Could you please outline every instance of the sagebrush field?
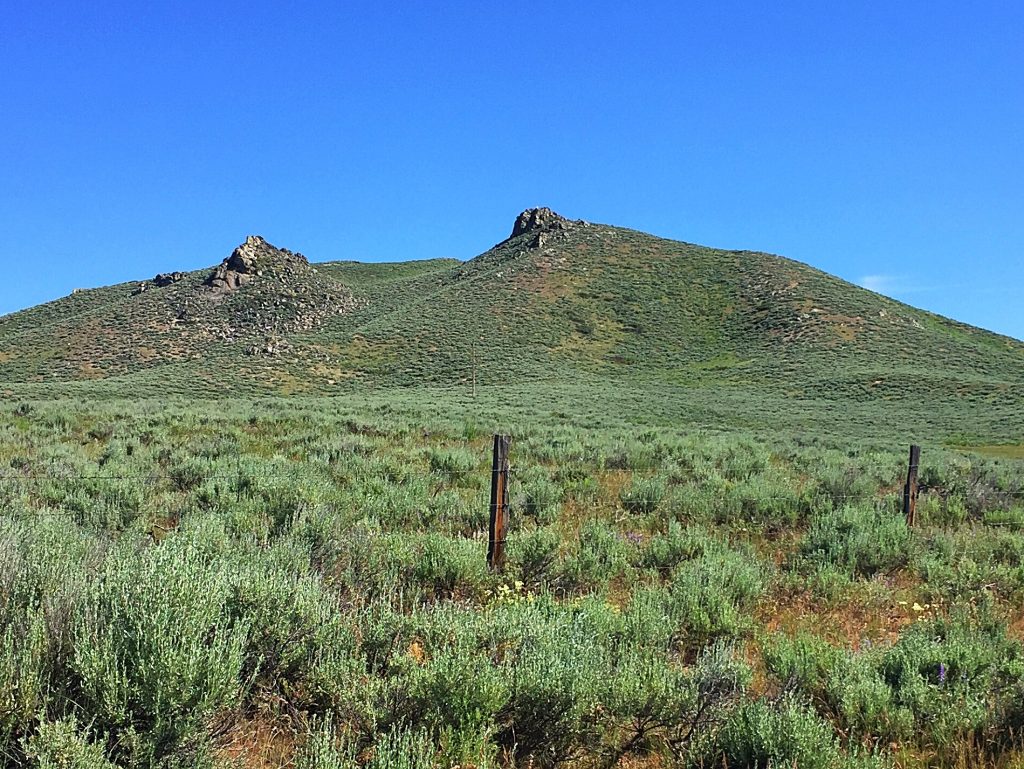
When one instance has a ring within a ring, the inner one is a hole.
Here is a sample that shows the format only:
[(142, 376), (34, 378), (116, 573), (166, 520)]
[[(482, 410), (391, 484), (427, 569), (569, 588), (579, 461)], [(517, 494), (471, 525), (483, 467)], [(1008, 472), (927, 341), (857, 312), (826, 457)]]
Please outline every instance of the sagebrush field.
[[(555, 416), (497, 420), (470, 406), (445, 418), (436, 404), (263, 399), (257, 403), (23, 402), (0, 406), (0, 751), (8, 767), (498, 767), (1023, 766), (1024, 754), (1024, 465), (1013, 446), (962, 448), (924, 443), (917, 527), (908, 530), (899, 509), (907, 447), (888, 434), (878, 439), (688, 428), (601, 426)], [(512, 434), (512, 529), (505, 573), (489, 573), (485, 563), (491, 433)]]
[[(6, 766), (71, 769), (175, 767), (654, 769), (677, 767), (1024, 767), (1024, 344), (895, 302), (797, 262), (762, 253), (708, 248), (559, 216), (543, 207), (520, 213), (509, 237), (468, 262), (319, 263), (251, 236), (215, 267), (90, 290), (0, 318), (0, 756)], [(491, 442), (496, 432), (512, 436), (511, 525), (504, 571), (487, 569)], [(923, 449), (917, 524), (909, 528), (899, 507), (910, 442)]]

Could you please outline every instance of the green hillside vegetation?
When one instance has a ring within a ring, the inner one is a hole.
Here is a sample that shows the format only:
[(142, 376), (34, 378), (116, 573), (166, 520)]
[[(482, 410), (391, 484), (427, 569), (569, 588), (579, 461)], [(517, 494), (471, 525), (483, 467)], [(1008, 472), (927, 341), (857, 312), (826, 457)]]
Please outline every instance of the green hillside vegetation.
[(10, 397), (47, 397), (53, 392), (78, 396), (161, 395), (174, 392), (207, 395), (331, 394), (352, 397), (397, 387), (427, 401), (460, 399), (475, 377), (478, 391), (515, 399), (510, 408), (548, 400), (602, 401), (628, 387), (646, 402), (647, 415), (660, 424), (671, 414), (699, 414), (741, 426), (834, 429), (868, 435), (883, 430), (938, 438), (997, 443), (1019, 441), (1019, 416), (1024, 410), (1024, 344), (889, 300), (797, 262), (762, 253), (726, 251), (667, 240), (620, 228), (566, 220), (543, 208), (523, 213), (516, 235), (470, 261), (441, 260), (387, 264), (340, 262), (274, 268), (285, 252), (267, 246), (268, 270), (221, 301), (211, 301), (207, 271), (191, 273), (171, 286), (140, 291), (138, 283), (85, 292), (0, 319), (0, 384)]

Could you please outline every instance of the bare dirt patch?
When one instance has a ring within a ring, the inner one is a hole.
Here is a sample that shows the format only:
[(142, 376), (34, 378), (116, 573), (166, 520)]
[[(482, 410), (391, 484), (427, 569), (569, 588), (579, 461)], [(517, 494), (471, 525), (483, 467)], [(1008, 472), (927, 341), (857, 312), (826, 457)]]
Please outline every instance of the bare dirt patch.
[(226, 733), (215, 750), (216, 762), (245, 769), (267, 769), (293, 766), (296, 746), (294, 740), (294, 728), (291, 724), (283, 723), (266, 718), (257, 717), (240, 721)]

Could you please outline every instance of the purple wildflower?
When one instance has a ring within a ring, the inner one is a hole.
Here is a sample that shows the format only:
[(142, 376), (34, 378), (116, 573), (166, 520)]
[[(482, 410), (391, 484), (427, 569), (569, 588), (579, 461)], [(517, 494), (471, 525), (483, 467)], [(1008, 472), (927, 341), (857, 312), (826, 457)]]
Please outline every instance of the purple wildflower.
[(947, 674), (947, 669), (944, 663), (940, 663), (939, 668), (938, 677), (938, 681), (940, 685), (944, 684), (946, 680)]

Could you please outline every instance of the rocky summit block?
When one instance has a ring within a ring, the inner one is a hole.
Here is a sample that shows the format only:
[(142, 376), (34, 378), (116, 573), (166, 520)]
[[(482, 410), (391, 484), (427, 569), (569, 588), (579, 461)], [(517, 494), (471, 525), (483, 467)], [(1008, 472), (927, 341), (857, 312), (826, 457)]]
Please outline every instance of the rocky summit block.
[(556, 213), (552, 209), (545, 207), (526, 209), (517, 217), (510, 237), (515, 238), (524, 234), (539, 231), (546, 231), (558, 229), (567, 229), (574, 223)]
[(218, 292), (223, 293), (233, 291), (248, 283), (255, 277), (262, 276), (266, 271), (277, 272), (287, 272), (297, 268), (308, 268), (308, 261), (303, 255), (273, 246), (260, 236), (250, 235), (206, 279), (205, 284)]

